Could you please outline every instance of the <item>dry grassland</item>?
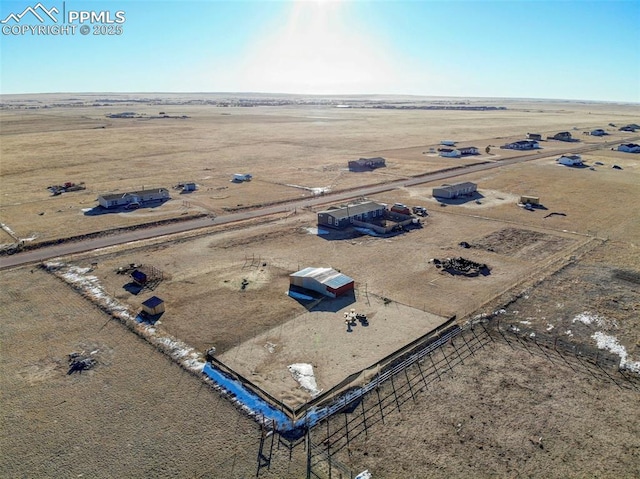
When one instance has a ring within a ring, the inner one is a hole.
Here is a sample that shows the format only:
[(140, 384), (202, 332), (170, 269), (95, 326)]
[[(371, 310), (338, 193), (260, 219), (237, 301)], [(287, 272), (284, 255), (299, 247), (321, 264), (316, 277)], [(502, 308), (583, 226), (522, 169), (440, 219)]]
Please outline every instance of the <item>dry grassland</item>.
[[(500, 318), (515, 325), (524, 320), (534, 329), (574, 330), (576, 340), (592, 345), (596, 325), (574, 324), (573, 317), (586, 310), (606, 318), (605, 331), (616, 336), (632, 358), (640, 359), (638, 285), (615, 274), (640, 271), (640, 224), (634, 201), (640, 191), (640, 163), (636, 156), (599, 149), (583, 156), (594, 169), (560, 167), (553, 157), (462, 176), (455, 181), (475, 181), (482, 201), (442, 206), (431, 197), (432, 183), (379, 194), (373, 200), (426, 206), (430, 211), (423, 228), (390, 238), (355, 236), (337, 241), (309, 232), (317, 218), (311, 210), (237, 230), (212, 229), (179, 239), (110, 248), (70, 259), (77, 265), (91, 266), (106, 292), (135, 309), (153, 293), (165, 299), (167, 308), (157, 327), (202, 351), (214, 345), (221, 357), (265, 385), (272, 379), (292, 404), (306, 397), (283, 371), (289, 361), (304, 361), (309, 350), (323, 390), (356, 368), (373, 363), (381, 353), (363, 343), (347, 348), (366, 336), (363, 327), (347, 336), (342, 319), (343, 308), (355, 307), (371, 314), (370, 334), (391, 335), (389, 347), (418, 337), (433, 316), (461, 318), (492, 310), (503, 293), (524, 293)], [(585, 129), (637, 122), (634, 106), (499, 101), (510, 109), (489, 112), (350, 109), (305, 106), (241, 108), (183, 105), (130, 105), (1, 111), (0, 219), (21, 237), (57, 238), (202, 212), (214, 212), (312, 195), (310, 191), (292, 186), (346, 188), (419, 174), (461, 163), (423, 153), (443, 139), (457, 139), (480, 148), (522, 138), (526, 132), (549, 134), (569, 129), (584, 142), (603, 142), (580, 134)], [(116, 477), (255, 477), (259, 434), (256, 424), (51, 275), (23, 268), (2, 272), (2, 423), (0, 472), (7, 477)], [(355, 470), (371, 469), (375, 477), (501, 477), (519, 475), (553, 477), (636, 477), (639, 471), (637, 393), (586, 377), (498, 343), (459, 368), (412, 404), (338, 458)], [(305, 266), (333, 266), (356, 280), (355, 304), (323, 302), (313, 311), (286, 295), (289, 274)], [(196, 181), (201, 189), (191, 195), (180, 195), (158, 208), (119, 214), (85, 215), (99, 193), (173, 184), (186, 180)], [(134, 295), (124, 288), (129, 279), (114, 270), (136, 262), (162, 270), (166, 278), (153, 290)], [(453, 277), (435, 268), (430, 259), (460, 256), (491, 266), (490, 276)], [(304, 452), (298, 447), (289, 462), (288, 451), (277, 449), (268, 477), (304, 477)], [(82, 350), (97, 350), (98, 368), (67, 377), (66, 354)], [(387, 157), (387, 168), (363, 175), (344, 171), (348, 159), (379, 155)], [(105, 113), (131, 111), (190, 116), (186, 119), (106, 119)], [(66, 181), (86, 181), (87, 190), (51, 197), (45, 186)], [(515, 205), (521, 194), (539, 196), (547, 210), (527, 211)], [(516, 153), (493, 149), (473, 161), (499, 161)], [(234, 172), (251, 172), (256, 180), (238, 185), (228, 182)], [(546, 141), (542, 146), (555, 154), (567, 145)], [(533, 436), (544, 437), (544, 449), (531, 444)], [(614, 130), (608, 140), (630, 138)], [(331, 357), (336, 344), (343, 345), (341, 356)], [(378, 305), (379, 297), (394, 301), (388, 306)]]
[[(519, 153), (493, 149), (492, 154), (466, 160), (445, 159), (422, 154), (443, 139), (454, 139), (477, 146), (483, 152), (486, 145), (499, 145), (510, 139), (521, 139), (529, 130), (549, 134), (575, 127), (580, 131), (594, 127), (603, 127), (610, 122), (628, 123), (633, 120), (633, 109), (622, 106), (588, 105), (571, 104), (541, 105), (503, 101), (495, 102), (513, 109), (494, 111), (444, 111), (353, 109), (312, 106), (222, 108), (206, 105), (159, 105), (138, 103), (99, 107), (83, 96), (72, 108), (54, 105), (74, 102), (57, 96), (42, 96), (39, 105), (49, 104), (51, 108), (35, 110), (1, 110), (0, 175), (2, 186), (0, 201), (0, 221), (10, 226), (22, 238), (53, 239), (203, 212), (223, 213), (226, 209), (312, 195), (310, 191), (294, 187), (342, 189), (419, 174), (450, 166), (513, 156)], [(189, 195), (172, 194), (173, 199), (159, 208), (95, 216), (84, 214), (95, 205), (98, 194), (161, 186), (170, 187), (181, 181), (196, 181), (201, 190)], [(345, 171), (348, 160), (382, 153), (388, 160), (388, 168), (363, 174)], [(106, 118), (107, 114), (127, 111), (155, 115), (161, 110), (172, 116), (186, 115), (190, 118), (124, 119)], [(88, 190), (52, 197), (45, 187), (66, 182), (85, 182)], [(255, 178), (250, 184), (233, 184), (228, 181), (234, 172), (251, 172)], [(543, 145), (550, 150), (567, 147), (560, 142), (547, 142)], [(582, 136), (583, 141), (598, 142), (602, 140)], [(611, 138), (624, 137), (613, 129)]]

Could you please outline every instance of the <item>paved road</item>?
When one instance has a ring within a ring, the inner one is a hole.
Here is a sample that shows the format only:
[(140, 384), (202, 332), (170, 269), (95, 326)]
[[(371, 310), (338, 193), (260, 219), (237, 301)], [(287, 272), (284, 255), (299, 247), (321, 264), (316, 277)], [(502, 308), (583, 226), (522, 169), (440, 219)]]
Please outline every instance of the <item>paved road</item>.
[[(132, 231), (79, 241), (58, 244), (12, 255), (0, 257), (0, 269), (38, 262), (55, 257), (78, 253), (111, 246), (185, 232), (211, 226), (225, 224), (290, 211), (295, 209), (342, 201), (356, 197), (369, 196), (402, 187), (412, 186), (424, 183), (448, 179), (467, 174), (558, 155), (558, 153), (539, 152), (528, 155), (482, 164), (477, 164), (449, 171), (431, 173), (422, 176), (402, 179), (348, 191), (332, 193), (324, 196), (299, 200), (293, 200), (287, 203), (219, 216), (214, 219), (207, 217), (164, 225), (150, 227)], [(621, 142), (619, 141), (577, 146), (568, 150), (572, 153), (582, 153), (598, 149), (608, 148)], [(636, 137), (625, 141), (637, 141), (640, 137)]]

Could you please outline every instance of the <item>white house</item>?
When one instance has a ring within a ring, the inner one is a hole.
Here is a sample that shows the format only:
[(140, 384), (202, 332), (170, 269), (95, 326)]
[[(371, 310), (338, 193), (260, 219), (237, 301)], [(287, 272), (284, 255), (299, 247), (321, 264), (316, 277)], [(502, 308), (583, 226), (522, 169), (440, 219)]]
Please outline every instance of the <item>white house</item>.
[(576, 154), (577, 155), (563, 155), (559, 158), (556, 161), (560, 164), (567, 166), (581, 166), (583, 165), (582, 161), (581, 156)]
[(118, 193), (105, 194), (98, 196), (99, 205), (105, 208), (116, 208), (133, 204), (139, 206), (147, 202), (158, 201), (162, 201), (170, 199), (169, 191), (165, 188), (154, 188), (144, 190)]
[(640, 153), (640, 145), (631, 143), (627, 144), (621, 144), (617, 149), (618, 151), (632, 153)]
[(461, 156), (461, 152), (457, 149), (449, 148), (439, 148), (438, 151), (440, 156), (445, 157), (450, 157), (457, 158)]

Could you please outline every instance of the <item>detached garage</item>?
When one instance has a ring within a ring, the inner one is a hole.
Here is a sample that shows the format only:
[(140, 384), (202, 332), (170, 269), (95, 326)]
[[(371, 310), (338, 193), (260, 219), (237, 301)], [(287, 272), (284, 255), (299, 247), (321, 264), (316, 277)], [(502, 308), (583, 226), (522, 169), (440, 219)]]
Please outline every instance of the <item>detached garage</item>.
[(335, 298), (349, 292), (354, 290), (354, 280), (351, 278), (331, 268), (321, 268), (309, 267), (290, 275), (290, 285), (318, 292), (328, 297)]

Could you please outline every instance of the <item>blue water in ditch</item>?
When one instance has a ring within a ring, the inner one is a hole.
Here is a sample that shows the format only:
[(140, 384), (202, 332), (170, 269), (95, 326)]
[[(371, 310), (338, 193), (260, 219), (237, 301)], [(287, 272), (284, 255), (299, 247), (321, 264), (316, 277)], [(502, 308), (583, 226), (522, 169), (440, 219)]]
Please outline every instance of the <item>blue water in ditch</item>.
[(293, 422), (286, 414), (272, 406), (272, 405), (245, 387), (239, 382), (227, 376), (220, 371), (212, 367), (210, 363), (206, 363), (203, 369), (203, 373), (211, 379), (219, 386), (225, 390), (227, 394), (233, 396), (235, 400), (257, 417), (263, 417), (268, 420), (275, 421), (277, 425), (278, 432), (283, 433), (313, 426), (327, 415), (326, 408), (316, 409), (310, 409), (307, 413), (305, 417)]

